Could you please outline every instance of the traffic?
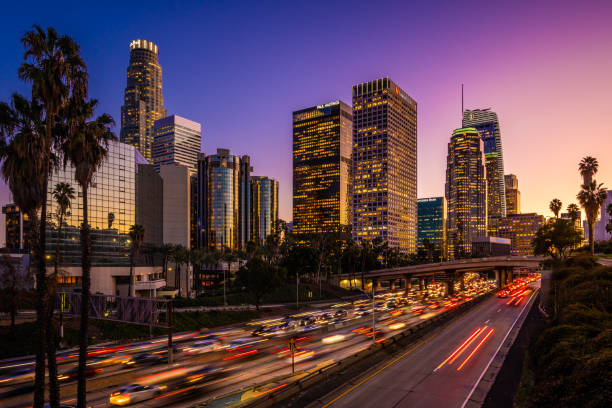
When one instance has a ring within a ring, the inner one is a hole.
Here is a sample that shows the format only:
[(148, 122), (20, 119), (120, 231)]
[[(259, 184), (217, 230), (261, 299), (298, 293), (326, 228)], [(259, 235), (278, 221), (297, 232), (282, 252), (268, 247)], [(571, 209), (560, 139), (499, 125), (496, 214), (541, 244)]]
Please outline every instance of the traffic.
[[(289, 315), (262, 319), (217, 330), (208, 330), (176, 334), (173, 338), (173, 362), (169, 365), (167, 338), (159, 338), (135, 343), (90, 348), (86, 374), (88, 378), (88, 404), (93, 407), (120, 406), (137, 406), (158, 407), (187, 401), (191, 403), (202, 402), (241, 388), (291, 374), (292, 370), (304, 370), (332, 361), (338, 361), (402, 331), (411, 326), (495, 289), (495, 281), (485, 279), (476, 274), (466, 274), (464, 285), (456, 284), (454, 294), (448, 297), (444, 282), (430, 282), (422, 293), (418, 288), (385, 291), (377, 295), (374, 300), (362, 299), (329, 305), (322, 308)], [(33, 361), (16, 360), (9, 362), (0, 362), (0, 405), (4, 407), (26, 407), (31, 405), (34, 374)], [(75, 404), (77, 365), (75, 351), (58, 355), (59, 375), (62, 403), (68, 406)], [(521, 286), (505, 289), (512, 299), (522, 299)], [(289, 339), (294, 340), (295, 350), (290, 352)]]

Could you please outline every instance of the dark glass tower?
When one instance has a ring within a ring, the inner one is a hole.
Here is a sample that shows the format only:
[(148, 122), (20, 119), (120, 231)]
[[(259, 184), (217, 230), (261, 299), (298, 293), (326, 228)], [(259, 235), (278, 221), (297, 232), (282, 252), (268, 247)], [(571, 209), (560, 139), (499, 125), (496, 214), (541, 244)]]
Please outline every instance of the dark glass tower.
[(198, 162), (198, 212), (198, 247), (213, 247), (219, 250), (226, 248), (235, 250), (243, 248), (250, 237), (250, 175), (252, 169), (249, 156), (238, 157), (230, 154), (229, 149), (217, 149), (217, 154), (207, 156), (202, 153)]
[(251, 240), (259, 245), (263, 245), (266, 237), (272, 233), (278, 218), (278, 181), (262, 176), (251, 176), (251, 210), (250, 225)]
[(499, 122), (497, 114), (489, 109), (476, 109), (464, 111), (462, 127), (473, 127), (477, 129), (480, 136), (484, 143), (484, 152), (486, 160), (487, 183), (488, 231), (488, 236), (498, 236), (497, 230), (499, 225), (499, 220), (507, 215), (504, 175), (503, 155)]
[(293, 112), (293, 232), (298, 235), (318, 232), (324, 230), (337, 230), (351, 225), (351, 208), (352, 196), (351, 183), (352, 124), (351, 108), (343, 102), (337, 101)]
[(440, 253), (441, 259), (446, 259), (447, 238), (446, 234), (447, 226), (447, 205), (445, 197), (434, 197), (430, 198), (424, 198), (418, 199), (418, 249), (426, 249), (423, 243), (423, 239), (428, 239)]
[(121, 109), (121, 125), (120, 138), (122, 142), (136, 147), (148, 162), (153, 164), (152, 151), (154, 136), (154, 124), (156, 120), (167, 116), (162, 93), (162, 70), (158, 60), (158, 47), (150, 41), (137, 39), (130, 43), (130, 61), (127, 71), (127, 84), (124, 94), (124, 103)]
[(415, 253), (417, 248), (417, 103), (388, 77), (353, 86), (353, 217), (353, 226), (352, 235), (355, 240), (372, 240), (378, 238), (405, 253)]
[(448, 148), (445, 192), (448, 208), (448, 254), (451, 259), (464, 257), (471, 254), (472, 238), (485, 236), (487, 232), (487, 193), (486, 172), (483, 142), (476, 128), (461, 128), (453, 132)]

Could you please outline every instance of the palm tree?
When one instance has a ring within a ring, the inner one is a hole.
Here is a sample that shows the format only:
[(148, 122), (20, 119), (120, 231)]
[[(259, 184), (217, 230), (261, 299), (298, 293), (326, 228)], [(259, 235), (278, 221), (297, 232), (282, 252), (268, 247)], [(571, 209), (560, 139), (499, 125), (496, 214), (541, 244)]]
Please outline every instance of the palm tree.
[(594, 253), (594, 241), (593, 232), (594, 224), (599, 213), (600, 208), (605, 201), (607, 196), (607, 190), (603, 188), (603, 184), (597, 184), (595, 180), (590, 183), (582, 186), (582, 190), (577, 194), (577, 198), (583, 208), (584, 208), (589, 226), (589, 244), (592, 256)]
[(557, 218), (558, 218), (560, 210), (562, 209), (562, 202), (558, 199), (556, 198), (552, 200), (551, 201), (549, 205), (550, 210), (554, 213), (556, 219)]
[(103, 114), (92, 121), (87, 121), (93, 114), (97, 101), (93, 100), (87, 102), (74, 99), (68, 108), (74, 121), (71, 125), (72, 130), (70, 137), (62, 147), (65, 154), (64, 163), (70, 162), (75, 170), (75, 178), (82, 190), (83, 216), (83, 222), (81, 226), (82, 276), (82, 294), (79, 339), (79, 359), (77, 397), (77, 406), (85, 408), (86, 400), (86, 389), (85, 374), (87, 351), (88, 314), (90, 299), (91, 240), (88, 219), (88, 191), (94, 176), (107, 154), (109, 141), (113, 140), (114, 136), (107, 128), (115, 122), (108, 114)]
[[(40, 206), (40, 218), (38, 240), (35, 250), (37, 267), (37, 325), (39, 329), (34, 400), (34, 408), (42, 408), (44, 401), (44, 384), (45, 368), (44, 353), (47, 324), (44, 302), (46, 287), (46, 264), (45, 259), (47, 204), (47, 194), (49, 174), (54, 164), (54, 152), (61, 152), (61, 139), (67, 135), (60, 132), (54, 134), (53, 130), (57, 123), (58, 114), (72, 96), (83, 98), (87, 95), (87, 72), (85, 64), (80, 55), (80, 48), (74, 40), (67, 36), (59, 36), (53, 28), (49, 28), (45, 31), (40, 26), (34, 25), (33, 30), (25, 33), (21, 40), (25, 48), (24, 61), (18, 71), (18, 77), (32, 84), (32, 98), (38, 102), (44, 112), (44, 132), (31, 142), (38, 144), (39, 155), (37, 160), (40, 161), (43, 194)], [(59, 406), (57, 395), (51, 395), (50, 401), (53, 408)], [(83, 408), (85, 398), (78, 406)]]
[[(45, 165), (41, 158), (43, 154), (43, 141), (45, 134), (43, 115), (43, 107), (35, 100), (30, 101), (17, 94), (12, 94), (11, 105), (0, 103), (0, 125), (2, 148), (2, 174), (12, 193), (14, 201), (30, 220), (31, 236), (31, 250), (35, 250), (37, 255), (36, 292), (37, 331), (36, 366), (34, 396), (34, 406), (41, 407), (44, 402), (45, 357), (47, 336), (47, 322), (46, 307), (47, 303), (46, 270), (44, 263), (44, 246), (41, 253), (40, 238), (39, 234), (40, 230), (38, 220), (40, 209), (46, 199)], [(44, 267), (40, 269), (40, 258)]]
[(592, 178), (598, 171), (598, 163), (597, 159), (591, 156), (585, 156), (579, 164), (579, 171), (583, 179), (583, 184), (586, 185), (590, 184), (593, 181)]
[[(52, 393), (59, 392), (59, 386), (57, 383), (57, 369), (55, 355), (55, 330), (53, 318), (57, 285), (57, 280), (59, 276), (60, 246), (60, 238), (65, 219), (68, 215), (71, 208), (71, 203), (75, 198), (75, 190), (69, 183), (61, 182), (55, 185), (52, 195), (57, 205), (57, 209), (56, 216), (58, 225), (57, 232), (54, 265), (54, 272), (51, 278), (50, 284), (48, 286), (49, 297), (48, 308), (48, 317), (49, 327), (47, 331), (48, 339), (47, 343), (48, 351), (49, 376), (50, 388), (54, 390)], [(60, 331), (63, 332), (61, 326), (63, 323), (63, 318), (60, 313)]]
[(181, 281), (181, 265), (186, 262), (187, 253), (187, 249), (182, 245), (175, 245), (171, 253), (170, 258), (175, 264), (174, 283), (175, 288), (178, 289), (179, 296), (182, 296)]
[(163, 260), (163, 274), (165, 280), (167, 277), (168, 261), (170, 257), (174, 247), (172, 244), (162, 244), (158, 249), (161, 254), (162, 254)]
[(575, 225), (576, 221), (580, 219), (581, 213), (579, 206), (574, 203), (572, 203), (567, 206), (567, 212), (570, 218)]
[(224, 269), (223, 283), (224, 305), (227, 306), (227, 293), (226, 295), (227, 287), (227, 280), (231, 273), (230, 269), (232, 263), (238, 260), (238, 257), (236, 252), (228, 248), (222, 255), (222, 259), (226, 262), (227, 270), (227, 275)]
[(130, 227), (129, 233), (130, 239), (130, 272), (129, 291), (129, 296), (135, 297), (134, 267), (135, 260), (138, 256), (143, 242), (145, 237), (145, 228), (139, 224), (135, 224)]

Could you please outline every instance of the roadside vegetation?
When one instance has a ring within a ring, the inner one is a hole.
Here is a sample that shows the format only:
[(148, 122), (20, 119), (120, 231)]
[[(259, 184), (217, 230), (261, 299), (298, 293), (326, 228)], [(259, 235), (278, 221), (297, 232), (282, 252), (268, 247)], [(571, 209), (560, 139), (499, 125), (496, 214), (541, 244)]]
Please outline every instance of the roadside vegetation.
[(527, 408), (536, 407), (609, 407), (612, 400), (612, 268), (596, 265), (592, 257), (584, 255), (569, 258), (552, 272), (550, 302), (546, 305), (551, 317), (551, 323), (531, 343), (522, 378), (522, 383), (515, 401), (516, 406)]

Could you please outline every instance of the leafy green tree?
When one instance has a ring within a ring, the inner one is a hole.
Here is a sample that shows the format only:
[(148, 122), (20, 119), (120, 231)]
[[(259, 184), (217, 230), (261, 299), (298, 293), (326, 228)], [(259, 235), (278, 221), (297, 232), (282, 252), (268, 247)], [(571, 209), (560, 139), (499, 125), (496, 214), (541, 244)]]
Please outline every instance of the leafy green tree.
[(145, 227), (139, 224), (135, 224), (130, 227), (129, 233), (130, 241), (130, 269), (129, 292), (128, 290), (129, 296), (135, 296), (135, 288), (134, 273), (135, 261), (138, 257), (145, 237)]
[(556, 198), (552, 200), (551, 201), (549, 205), (550, 210), (552, 211), (556, 219), (557, 218), (559, 217), (559, 212), (561, 211), (562, 207), (562, 201)]
[(583, 179), (583, 184), (586, 185), (590, 184), (593, 180), (593, 176), (597, 173), (598, 169), (598, 163), (597, 159), (591, 156), (586, 156), (580, 161), (579, 166), (579, 171)]
[(582, 186), (582, 190), (578, 193), (577, 198), (581, 205), (585, 211), (589, 228), (589, 245), (592, 256), (594, 254), (594, 238), (593, 234), (594, 224), (598, 216), (601, 207), (607, 196), (607, 192), (602, 183), (598, 184), (595, 180), (590, 183)]
[(286, 271), (284, 268), (271, 264), (260, 257), (254, 257), (238, 270), (237, 277), (237, 282), (245, 288), (252, 298), (255, 305), (258, 311), (265, 294), (275, 290), (282, 286), (286, 280)]
[(557, 260), (561, 260), (566, 259), (569, 255), (572, 249), (582, 242), (583, 237), (579, 230), (576, 229), (574, 224), (570, 220), (559, 218), (554, 218), (547, 221), (536, 233), (533, 239), (532, 243), (535, 255), (548, 255)]

